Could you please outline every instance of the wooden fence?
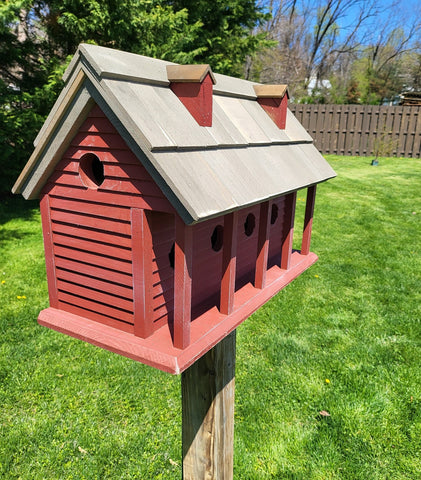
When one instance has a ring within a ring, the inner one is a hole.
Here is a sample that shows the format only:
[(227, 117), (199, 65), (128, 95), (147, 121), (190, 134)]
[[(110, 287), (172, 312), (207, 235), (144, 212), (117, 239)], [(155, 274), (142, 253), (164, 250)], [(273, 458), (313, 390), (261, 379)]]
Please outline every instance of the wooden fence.
[(374, 156), (378, 152), (380, 156), (390, 156), (420, 158), (421, 142), (421, 106), (388, 106), (356, 105), (313, 105), (293, 104), (289, 106), (291, 110), (313, 138), (318, 149), (324, 154)]

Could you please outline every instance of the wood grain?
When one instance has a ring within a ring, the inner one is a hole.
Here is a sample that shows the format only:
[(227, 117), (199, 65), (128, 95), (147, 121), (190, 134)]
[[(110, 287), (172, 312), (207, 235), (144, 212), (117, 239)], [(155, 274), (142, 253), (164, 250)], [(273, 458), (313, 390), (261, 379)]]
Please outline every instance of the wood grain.
[(182, 375), (182, 439), (183, 461), (183, 480), (231, 480), (233, 476), (234, 403), (235, 385), (235, 366), (236, 330), (225, 338), (191, 366)]
[(283, 98), (287, 94), (288, 96), (288, 86), (285, 84), (260, 84), (258, 85), (253, 85), (254, 90), (258, 98)]
[(190, 65), (167, 65), (166, 67), (168, 79), (171, 82), (195, 82), (202, 83), (207, 74), (209, 74), (211, 78), (213, 83), (215, 83), (215, 79), (211, 70), (210, 66), (207, 64), (194, 64)]
[[(258, 230), (260, 210), (260, 205), (256, 205), (247, 209), (243, 209), (238, 212), (237, 243), (237, 250), (236, 255), (237, 259), (236, 270), (236, 290), (237, 290), (249, 282), (253, 284), (255, 279), (256, 257), (258, 238)], [(254, 222), (255, 226), (249, 237), (245, 232), (245, 224), (249, 215), (254, 216)]]
[(393, 144), (391, 156), (421, 158), (421, 106), (390, 106), (368, 105), (312, 105), (296, 104), (289, 107), (313, 138), (320, 153), (368, 156), (375, 154), (375, 145), (374, 140), (382, 136), (384, 141)]
[(209, 305), (210, 299), (213, 300), (213, 306), (219, 307), (219, 295), (221, 283), (222, 261), (222, 256), (223, 248), (217, 251), (212, 248), (212, 236), (214, 231), (217, 227), (223, 230), (223, 218), (219, 217), (192, 226), (193, 232), (193, 276), (194, 280), (192, 284), (192, 309), (199, 308), (204, 305)]

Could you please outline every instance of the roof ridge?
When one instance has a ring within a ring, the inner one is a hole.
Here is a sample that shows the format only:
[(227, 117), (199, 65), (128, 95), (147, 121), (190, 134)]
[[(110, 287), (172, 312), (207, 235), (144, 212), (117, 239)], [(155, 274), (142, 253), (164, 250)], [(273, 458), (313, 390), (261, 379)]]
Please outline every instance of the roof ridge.
[[(67, 83), (80, 63), (90, 70), (98, 80), (105, 79), (111, 79), (156, 85), (168, 86), (170, 82), (167, 75), (167, 66), (175, 66), (183, 65), (164, 60), (147, 57), (142, 55), (90, 44), (80, 44), (75, 54), (63, 76), (63, 80)], [(212, 72), (215, 83), (213, 90), (214, 95), (232, 96), (237, 98), (256, 99), (257, 95), (254, 90), (254, 85), (261, 85), (255, 82)], [(204, 64), (192, 64), (198, 66)]]

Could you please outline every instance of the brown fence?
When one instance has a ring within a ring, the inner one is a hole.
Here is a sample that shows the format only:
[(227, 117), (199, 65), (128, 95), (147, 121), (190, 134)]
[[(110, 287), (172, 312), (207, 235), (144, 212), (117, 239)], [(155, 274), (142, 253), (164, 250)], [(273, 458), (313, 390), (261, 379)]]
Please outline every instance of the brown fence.
[(379, 156), (391, 156), (420, 158), (421, 142), (421, 106), (388, 106), (356, 105), (313, 105), (291, 104), (290, 109), (315, 140), (315, 144), (320, 151), (327, 154), (374, 156), (378, 151)]

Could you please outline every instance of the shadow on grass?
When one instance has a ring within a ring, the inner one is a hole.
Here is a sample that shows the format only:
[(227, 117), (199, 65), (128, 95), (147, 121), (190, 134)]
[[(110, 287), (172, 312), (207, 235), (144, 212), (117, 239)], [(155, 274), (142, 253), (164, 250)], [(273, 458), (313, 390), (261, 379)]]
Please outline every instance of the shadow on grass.
[(9, 241), (22, 239), (22, 238), (26, 237), (26, 233), (24, 233), (20, 230), (16, 229), (8, 229), (7, 231), (5, 230), (0, 230), (0, 243), (6, 242)]
[[(21, 195), (5, 194), (0, 194), (0, 225), (2, 225), (13, 219), (18, 218), (25, 220), (29, 220), (33, 218), (39, 208), (39, 204), (38, 200), (25, 200)], [(7, 238), (17, 238), (13, 235), (13, 231), (7, 231)], [(6, 235), (6, 231), (2, 233)]]

